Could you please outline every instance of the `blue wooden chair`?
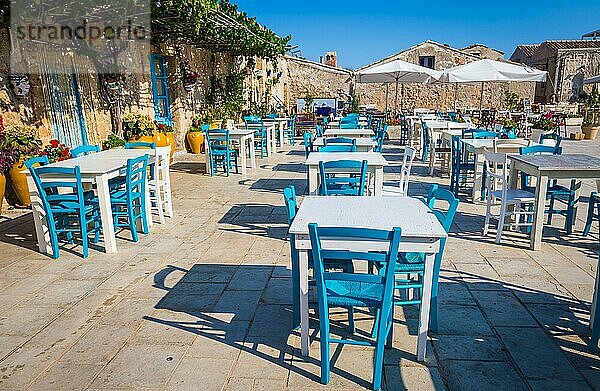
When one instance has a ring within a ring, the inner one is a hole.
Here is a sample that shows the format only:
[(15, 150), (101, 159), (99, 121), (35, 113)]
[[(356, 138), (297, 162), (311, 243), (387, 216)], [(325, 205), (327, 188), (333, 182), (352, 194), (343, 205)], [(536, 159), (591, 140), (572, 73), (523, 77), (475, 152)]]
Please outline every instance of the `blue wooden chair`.
[[(569, 187), (558, 184), (557, 179), (548, 184), (546, 196), (546, 200), (549, 200), (549, 205), (546, 211), (548, 215), (548, 224), (552, 224), (552, 218), (554, 214), (565, 215), (565, 229), (568, 235), (572, 234), (573, 225), (575, 224), (578, 200), (575, 195), (581, 186), (582, 182), (574, 180), (571, 180)], [(520, 148), (520, 155), (541, 154), (551, 154), (560, 155), (562, 152), (562, 147), (542, 145), (535, 145), (537, 146), (525, 147)], [(530, 186), (530, 176), (521, 172), (521, 188), (535, 194), (535, 187)], [(563, 209), (555, 209), (555, 202), (562, 203), (566, 207)], [(526, 230), (529, 234), (531, 227), (527, 227)], [(527, 217), (531, 220), (531, 215)]]
[(146, 180), (148, 165), (148, 155), (144, 155), (137, 158), (128, 159), (125, 178), (125, 187), (111, 190), (111, 203), (113, 208), (114, 228), (123, 227), (129, 228), (134, 242), (139, 241), (136, 226), (137, 219), (141, 221), (143, 233), (148, 233), (148, 217), (146, 213)]
[[(393, 308), (394, 273), (402, 230), (398, 228), (388, 231), (354, 228), (339, 228), (319, 227), (313, 223), (308, 225), (314, 264), (319, 314), (320, 343), (321, 351), (321, 383), (328, 384), (330, 379), (330, 352), (329, 347), (330, 343), (375, 346), (373, 390), (380, 390), (383, 368), (384, 345), (391, 347), (393, 338)], [(329, 308), (335, 307), (347, 308), (364, 307), (374, 309), (378, 326), (377, 338), (373, 341), (365, 340), (337, 339), (330, 336)], [(365, 252), (323, 248), (320, 237), (326, 237), (335, 241), (356, 240), (371, 240), (389, 244), (387, 252)], [(377, 263), (385, 265), (380, 275), (340, 272), (333, 273), (326, 270), (324, 259), (343, 261)]]
[(478, 131), (474, 131), (472, 134), (472, 138), (475, 139), (492, 139), (500, 137), (500, 133), (494, 131), (490, 131), (480, 130)]
[(354, 144), (350, 145), (327, 145), (319, 148), (319, 152), (356, 152), (356, 144), (354, 141)]
[(238, 153), (237, 150), (232, 148), (229, 131), (227, 130), (210, 130), (206, 132), (206, 142), (208, 154), (208, 158), (210, 159), (210, 175), (214, 177), (216, 166), (220, 164), (228, 177), (233, 164), (235, 167), (236, 173), (240, 173), (237, 162)]
[(126, 142), (125, 147), (125, 149), (155, 149), (156, 147), (156, 143), (152, 142)]
[[(50, 167), (44, 166), (34, 167), (35, 162), (29, 161), (29, 170), (39, 193), (46, 216), (46, 220), (52, 248), (52, 257), (56, 260), (59, 256), (59, 249), (58, 240), (60, 234), (65, 234), (69, 243), (73, 243), (73, 233), (77, 232), (81, 234), (83, 258), (87, 258), (88, 254), (89, 241), (88, 237), (90, 233), (94, 233), (94, 243), (98, 242), (100, 227), (100, 217), (98, 203), (92, 192), (84, 192), (79, 166), (71, 168), (63, 167)], [(93, 229), (88, 228), (93, 223)]]
[(475, 171), (475, 162), (470, 159), (465, 153), (461, 137), (459, 136), (452, 136), (451, 143), (451, 149), (452, 153), (451, 158), (451, 180), (450, 189), (454, 195), (458, 197), (461, 183), (465, 183), (465, 179), (473, 178)]
[[(295, 245), (295, 239), (294, 235), (289, 235), (291, 255), (292, 278), (293, 324), (294, 329), (298, 328), (300, 324), (299, 304), (300, 300), (299, 281), (299, 256), (298, 251)], [(287, 209), (288, 227), (292, 224), (298, 210), (295, 187), (291, 185), (284, 189), (284, 201)], [(343, 261), (339, 262), (335, 260), (325, 260), (325, 268), (329, 270), (340, 270), (346, 272), (353, 272), (353, 265), (351, 261)], [(354, 332), (354, 325), (353, 310), (349, 309), (348, 315), (350, 324), (350, 330)], [(313, 269), (312, 253), (309, 253), (308, 268)]]
[(285, 136), (290, 144), (291, 145), (295, 145), (296, 127), (296, 116), (294, 115), (292, 116), (291, 116), (288, 122), (288, 125), (286, 129), (284, 129), (284, 138)]
[(351, 121), (341, 122), (340, 120), (339, 129), (355, 129), (359, 128), (358, 123), (358, 122)]
[(271, 114), (268, 114), (264, 117), (270, 119), (274, 119), (278, 118), (278, 114), (274, 113), (269, 113)]
[(42, 156), (30, 158), (24, 162), (25, 167), (31, 171), (32, 168), (40, 166), (44, 166), (50, 164), (49, 159), (46, 155), (42, 155)]
[[(418, 292), (417, 299), (400, 299), (400, 296), (395, 297), (394, 302), (395, 306), (416, 305), (421, 305), (421, 291), (423, 287), (422, 277), (425, 271), (425, 253), (401, 253), (396, 264), (395, 272), (396, 276), (396, 290), (408, 292), (408, 290), (414, 289)], [(427, 201), (428, 206), (438, 219), (447, 233), (449, 233), (458, 207), (459, 201), (449, 190), (439, 188), (437, 184), (432, 185), (428, 194)], [(433, 332), (437, 332), (438, 326), (438, 315), (437, 310), (439, 286), (439, 277), (446, 241), (447, 240), (442, 238), (439, 251), (436, 255), (434, 262), (430, 311), (430, 328)], [(436, 201), (442, 201), (447, 206), (445, 210), (436, 208)], [(412, 279), (411, 276), (418, 276), (417, 280)], [(373, 333), (377, 332), (377, 328), (374, 326)]]
[[(592, 312), (594, 313), (594, 318), (593, 326), (591, 332), (591, 336), (589, 344), (589, 347), (592, 352), (599, 352), (600, 332), (600, 300), (596, 300), (595, 307)], [(596, 294), (600, 294), (600, 292), (596, 292)], [(599, 213), (600, 215), (600, 210)], [(600, 288), (595, 288), (598, 289)]]
[(260, 157), (263, 158), (267, 155), (267, 143), (271, 141), (268, 138), (268, 133), (263, 121), (256, 116), (245, 116), (244, 119), (246, 129), (254, 129), (254, 149), (260, 152)]
[(557, 133), (547, 133), (545, 134), (541, 134), (539, 140), (539, 144), (544, 144), (544, 140), (554, 140), (555, 144), (554, 146), (558, 148), (560, 145), (563, 139), (564, 138)]
[[(589, 199), (588, 210), (586, 222), (583, 234), (585, 237), (590, 233), (592, 222), (596, 219), (600, 226), (600, 195), (596, 192), (592, 192)], [(596, 208), (597, 212), (595, 214), (594, 211)]]
[(77, 157), (100, 152), (100, 147), (96, 145), (81, 145), (71, 150), (71, 155), (75, 158)]
[(356, 140), (352, 138), (344, 137), (334, 137), (330, 138), (324, 138), (324, 145), (341, 144), (347, 144), (352, 145), (356, 143)]
[(320, 195), (324, 196), (337, 195), (348, 195), (363, 196), (365, 191), (367, 172), (367, 161), (344, 160), (326, 162), (320, 161), (319, 166), (320, 176), (321, 180)]
[(303, 142), (305, 149), (305, 157), (308, 157), (310, 153), (314, 151), (313, 138), (312, 133), (306, 132), (303, 135)]
[(377, 145), (373, 148), (374, 152), (379, 152), (381, 153), (383, 148), (383, 144), (385, 140), (387, 132), (387, 125), (384, 125), (382, 128), (378, 129), (376, 134), (373, 139), (377, 142)]

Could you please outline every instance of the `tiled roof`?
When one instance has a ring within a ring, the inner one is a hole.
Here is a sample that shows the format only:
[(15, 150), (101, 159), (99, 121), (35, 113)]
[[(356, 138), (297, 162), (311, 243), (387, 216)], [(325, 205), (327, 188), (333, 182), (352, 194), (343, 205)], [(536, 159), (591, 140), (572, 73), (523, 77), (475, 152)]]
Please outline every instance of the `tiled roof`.
[(526, 56), (531, 57), (539, 47), (541, 45), (537, 44), (528, 44), (524, 45), (518, 45), (517, 48), (522, 50), (525, 54)]
[(544, 44), (550, 48), (556, 50), (573, 49), (600, 48), (600, 40), (553, 40), (549, 41), (545, 41)]

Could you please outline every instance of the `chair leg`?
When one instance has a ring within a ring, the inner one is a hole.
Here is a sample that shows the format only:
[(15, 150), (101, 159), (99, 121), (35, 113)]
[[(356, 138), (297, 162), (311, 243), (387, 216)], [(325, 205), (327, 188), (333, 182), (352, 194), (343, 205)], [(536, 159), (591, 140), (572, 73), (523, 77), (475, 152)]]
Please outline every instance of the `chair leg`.
[(486, 215), (484, 225), (483, 235), (486, 236), (488, 233), (490, 220), (491, 208), (491, 196), (488, 196), (487, 198)]
[(354, 311), (354, 309), (353, 307), (349, 307), (348, 310), (348, 316), (349, 330), (352, 334), (355, 333)]
[(292, 243), (290, 243), (291, 249), (292, 282), (292, 325), (293, 329), (298, 329), (300, 326), (300, 314), (299, 310), (300, 304), (300, 295), (299, 278), (300, 280), (299, 265), (298, 252), (294, 247)]
[[(128, 213), (129, 226), (131, 233), (133, 242), (138, 242), (139, 240), (137, 232), (137, 230), (135, 222), (135, 213), (134, 206), (129, 204), (128, 209)], [(144, 212), (143, 210), (142, 213), (142, 218), (143, 222), (145, 220), (143, 216)]]
[(503, 199), (501, 204), (501, 208), (499, 218), (498, 220), (497, 231), (495, 242), (497, 244), (499, 244), (501, 240), (502, 231), (504, 227), (504, 222), (506, 215), (506, 204)]
[(548, 214), (548, 220), (547, 224), (551, 226), (552, 222), (553, 215), (555, 211), (554, 209), (555, 197), (553, 194), (550, 198)]
[[(593, 220), (594, 216), (594, 209), (596, 208), (596, 204), (594, 196), (594, 194), (593, 193), (590, 197), (588, 206), (588, 210), (585, 228), (584, 229), (583, 235), (586, 236), (589, 234)], [(599, 215), (600, 218), (600, 203), (598, 203)]]
[(160, 224), (165, 224), (165, 220), (163, 206), (163, 202), (160, 190), (157, 182), (157, 186), (154, 190), (157, 209), (159, 216), (159, 220)]
[[(374, 363), (373, 386), (373, 390), (378, 390), (381, 388), (381, 384), (383, 368), (383, 360), (385, 344), (387, 337), (385, 334), (388, 322), (380, 319), (378, 337), (376, 343)], [(382, 319), (384, 315), (378, 317)]]
[(323, 308), (320, 308), (319, 320), (320, 328), (320, 337), (321, 359), (321, 383), (325, 385), (329, 383), (330, 379), (330, 365), (329, 342), (329, 316), (328, 311), (323, 311)]
[(85, 212), (81, 211), (80, 212), (79, 221), (80, 225), (80, 229), (82, 240), (82, 250), (83, 258), (87, 258), (89, 253), (88, 246), (88, 233), (86, 221), (86, 217)]

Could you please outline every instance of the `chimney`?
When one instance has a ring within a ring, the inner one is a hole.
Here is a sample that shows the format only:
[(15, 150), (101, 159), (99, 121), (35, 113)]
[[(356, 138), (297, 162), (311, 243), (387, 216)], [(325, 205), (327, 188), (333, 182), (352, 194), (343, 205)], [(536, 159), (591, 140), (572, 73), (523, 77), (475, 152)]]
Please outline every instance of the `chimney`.
[(326, 65), (332, 66), (333, 67), (337, 67), (337, 52), (333, 51), (326, 53), (326, 59), (325, 61)]

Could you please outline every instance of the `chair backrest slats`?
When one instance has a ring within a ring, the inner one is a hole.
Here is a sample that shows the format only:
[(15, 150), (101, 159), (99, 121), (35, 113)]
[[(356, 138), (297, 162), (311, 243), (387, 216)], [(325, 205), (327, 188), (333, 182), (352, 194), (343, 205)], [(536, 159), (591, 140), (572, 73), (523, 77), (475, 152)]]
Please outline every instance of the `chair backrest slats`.
[(94, 153), (96, 153), (100, 152), (100, 149), (98, 145), (81, 145), (71, 150), (71, 154), (74, 158)]

